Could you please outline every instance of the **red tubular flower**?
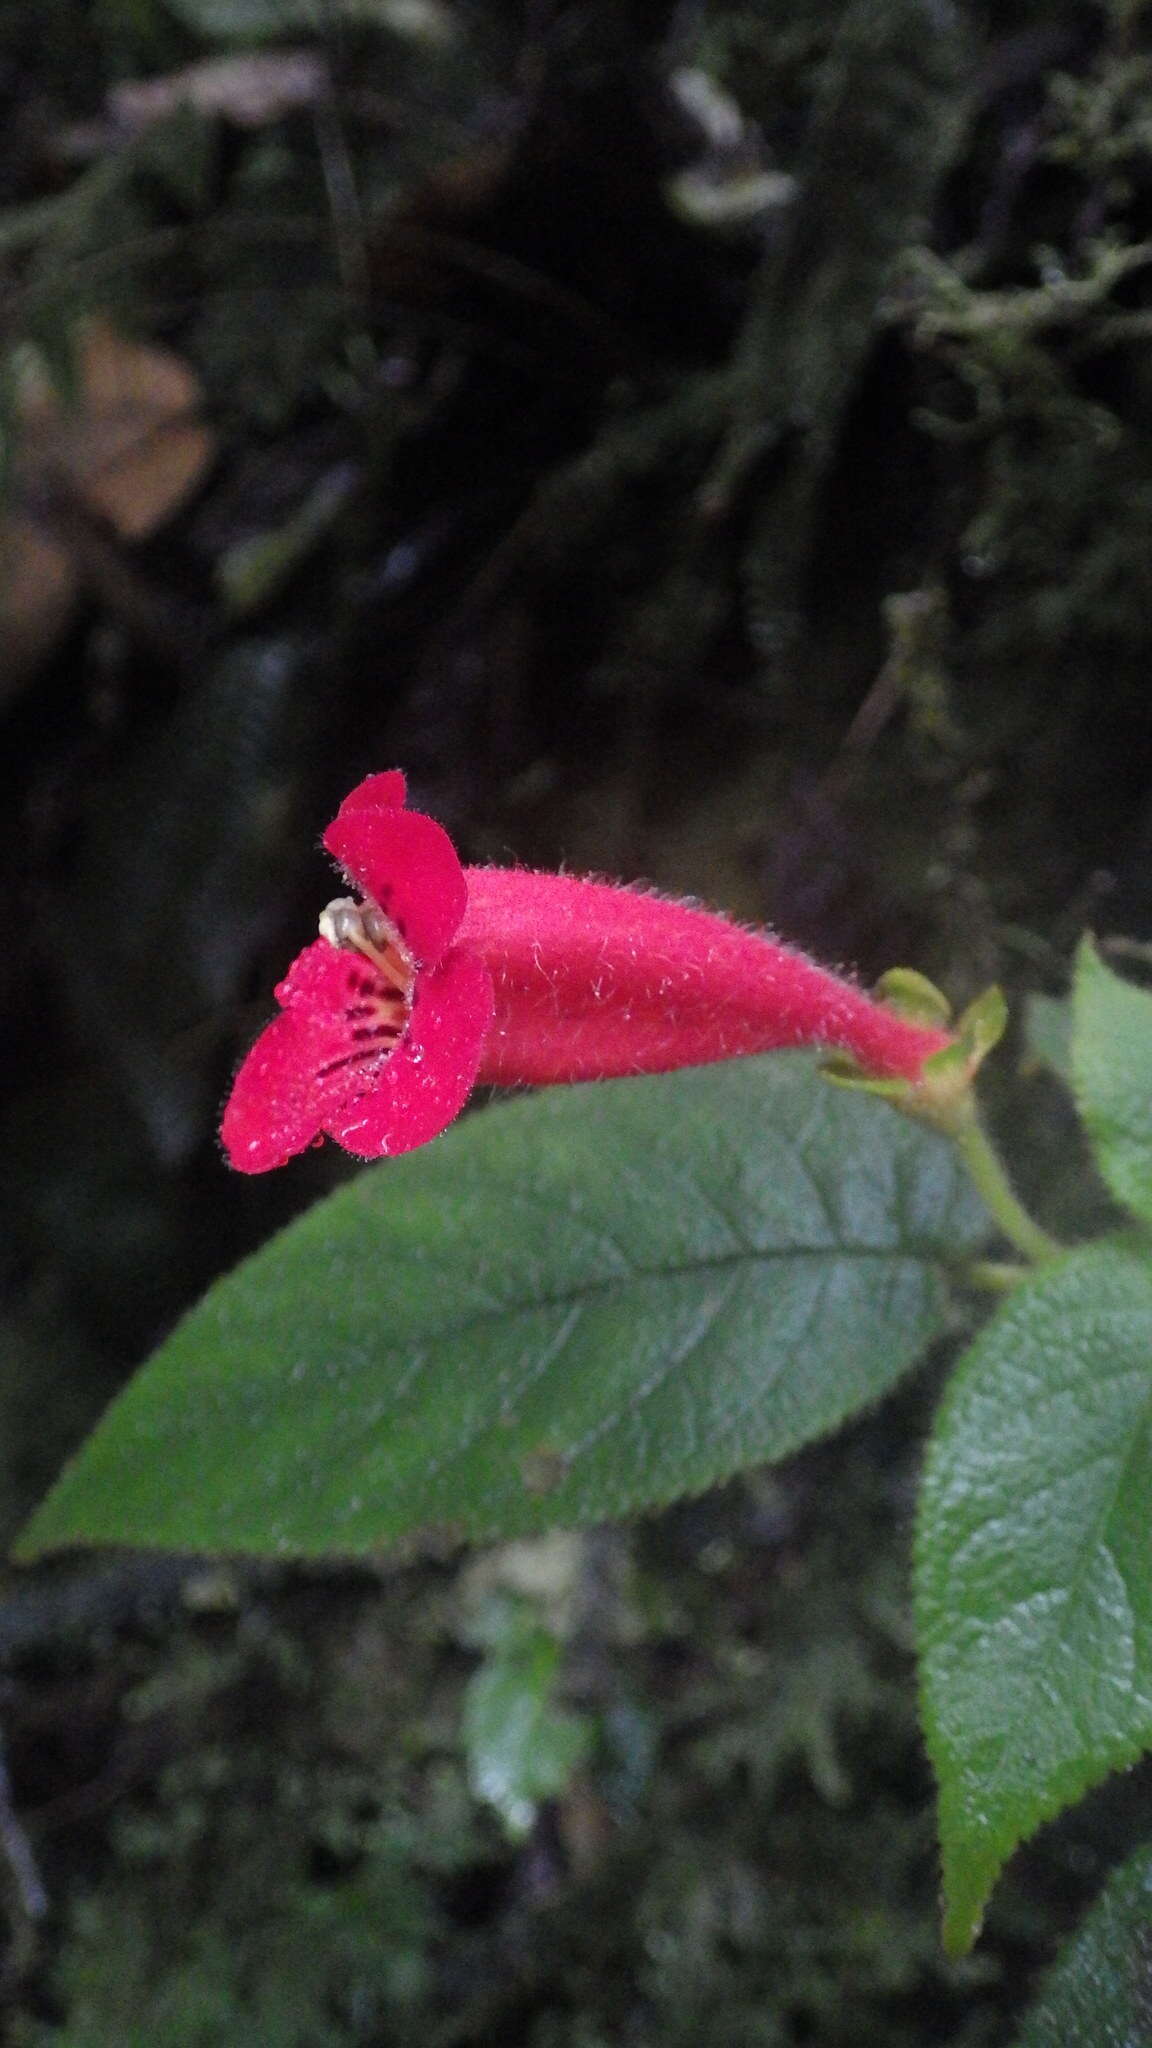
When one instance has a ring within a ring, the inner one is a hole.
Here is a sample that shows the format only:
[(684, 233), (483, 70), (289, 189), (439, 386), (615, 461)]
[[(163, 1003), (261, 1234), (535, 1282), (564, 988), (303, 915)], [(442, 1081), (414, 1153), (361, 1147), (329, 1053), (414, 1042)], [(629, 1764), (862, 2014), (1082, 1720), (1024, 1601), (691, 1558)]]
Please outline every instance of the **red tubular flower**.
[(447, 834), (427, 816), (404, 811), (405, 779), (398, 771), (369, 777), (346, 799), (323, 841), (365, 900), (337, 899), (322, 914), (321, 937), (300, 954), (275, 992), (282, 1012), (263, 1032), (237, 1073), (220, 1132), (229, 1161), (243, 1172), (260, 1172), (279, 1165), (325, 1133), (358, 1157), (376, 1157), (408, 1151), (438, 1134), (458, 1115), (475, 1081), (482, 1047), (492, 1021), (491, 977), (481, 958), (451, 943), (464, 912), (467, 891), (463, 871)]
[(634, 889), (565, 875), (461, 866), (450, 841), (433, 819), (404, 810), (405, 778), (394, 771), (370, 777), (347, 798), (323, 840), (364, 900), (339, 899), (323, 913), (320, 938), (299, 955), (276, 992), (281, 1009), (240, 1067), (224, 1116), (221, 1137), (232, 1165), (253, 1173), (281, 1164), (324, 1132), (361, 1158), (400, 1153), (426, 1142), (453, 1121), (476, 1081), (505, 1084), (569, 1082), (661, 1071), (805, 1043), (846, 1051), (872, 1077), (917, 1081), (927, 1057), (952, 1042), (947, 1034), (907, 1020), (793, 950), (711, 913)]
[(847, 1051), (871, 1076), (916, 1080), (928, 1055), (951, 1042), (946, 1034), (912, 1024), (801, 954), (719, 915), (628, 887), (558, 874), (472, 868), (465, 870), (469, 899), (458, 942), (488, 963), (495, 989), (495, 1019), (480, 1060), (478, 1080), (500, 1084), (570, 1082), (662, 1071), (807, 1043)]

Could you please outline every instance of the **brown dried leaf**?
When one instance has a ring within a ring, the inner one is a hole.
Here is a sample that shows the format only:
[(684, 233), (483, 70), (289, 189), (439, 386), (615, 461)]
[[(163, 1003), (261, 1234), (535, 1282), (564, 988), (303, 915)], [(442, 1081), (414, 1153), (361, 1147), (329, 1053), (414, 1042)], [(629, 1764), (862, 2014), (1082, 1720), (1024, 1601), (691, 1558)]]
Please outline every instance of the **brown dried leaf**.
[(0, 703), (13, 695), (40, 664), (66, 627), (79, 580), (72, 552), (53, 524), (52, 503), (70, 499), (109, 523), (123, 541), (139, 541), (154, 532), (200, 481), (216, 451), (216, 434), (198, 415), (204, 394), (194, 372), (172, 352), (123, 337), (102, 317), (88, 320), (77, 345), (77, 399), (66, 404), (35, 359), (24, 368), (18, 406), (18, 449), (15, 470), (15, 508), (0, 524)]
[(198, 415), (204, 394), (193, 370), (172, 352), (125, 338), (101, 317), (88, 320), (78, 349), (78, 399), (74, 406), (65, 405), (37, 364), (27, 370), (20, 402), (19, 482), (34, 499), (44, 482), (67, 484), (89, 509), (105, 517), (125, 540), (145, 539), (167, 518), (202, 477), (215, 452), (216, 434)]

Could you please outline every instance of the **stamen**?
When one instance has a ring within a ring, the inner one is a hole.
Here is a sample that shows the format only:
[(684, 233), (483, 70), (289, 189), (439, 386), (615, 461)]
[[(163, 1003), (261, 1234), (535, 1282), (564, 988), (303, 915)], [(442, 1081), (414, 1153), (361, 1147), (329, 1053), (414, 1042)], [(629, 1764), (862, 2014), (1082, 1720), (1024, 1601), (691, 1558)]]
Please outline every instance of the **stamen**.
[[(322, 912), (319, 923), (320, 936), (339, 949), (358, 952), (370, 961), (387, 984), (390, 991), (408, 1006), (415, 977), (415, 965), (395, 928), (375, 904), (351, 898), (334, 899)], [(356, 985), (357, 993), (370, 997), (378, 996), (378, 991), (361, 983)]]
[(399, 935), (376, 905), (345, 897), (329, 904), (320, 917), (320, 937), (338, 949), (361, 955), (375, 972), (371, 974), (349, 968), (346, 985), (348, 992), (343, 1014), (354, 1050), (328, 1063), (321, 1071), (325, 1075), (351, 1065), (390, 1058), (405, 1033), (411, 1008), (416, 969)]

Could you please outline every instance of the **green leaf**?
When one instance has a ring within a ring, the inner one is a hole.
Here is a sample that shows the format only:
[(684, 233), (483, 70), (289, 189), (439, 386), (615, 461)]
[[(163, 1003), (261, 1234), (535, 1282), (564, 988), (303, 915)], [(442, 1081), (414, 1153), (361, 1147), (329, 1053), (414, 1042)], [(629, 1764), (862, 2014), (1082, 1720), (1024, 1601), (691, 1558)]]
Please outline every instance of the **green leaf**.
[(541, 1623), (532, 1602), (495, 1597), (487, 1619), (488, 1651), (465, 1691), (463, 1731), (470, 1786), (475, 1796), (496, 1808), (510, 1833), (521, 1837), (531, 1829), (540, 1802), (561, 1794), (591, 1747), (592, 1723), (559, 1706), (554, 1698), (562, 1654), (561, 1642)]
[(1152, 1741), (1152, 1559), (1148, 1531), (1152, 1483), (1152, 1262), (1142, 1250), (1113, 1239), (1070, 1254), (1026, 1283), (1006, 1302), (959, 1365), (935, 1433), (921, 1498), (918, 1546), (918, 1613), (926, 1735), (939, 1781), (946, 1940), (953, 1953), (963, 1951), (975, 1936), (989, 1891), (1004, 1860), (1021, 1840), (1113, 1769), (1131, 1763)]
[(1152, 2039), (1152, 1848), (1144, 1847), (1115, 1872), (1081, 1930), (1055, 1966), (1018, 2039), (1016, 2048), (1133, 2048)]
[(1152, 994), (1117, 976), (1104, 962), (1091, 940), (1086, 937), (1078, 950), (1073, 997), (1072, 1070), (1076, 1098), (1090, 1136), (1101, 1173), (1117, 1199), (1147, 1223), (1152, 1223)]
[(945, 1143), (883, 1107), (821, 1086), (806, 1055), (778, 1054), (678, 1074), (553, 1091), (472, 1116), (425, 1150), (371, 1169), (312, 1209), (206, 1296), (122, 1395), (24, 1532), (20, 1555), (91, 1542), (321, 1556), (370, 1552), (395, 1539), (511, 1536), (592, 1522), (660, 1504), (794, 1449), (879, 1397), (912, 1363), (941, 1325), (944, 1258), (960, 1256), (983, 1234), (983, 1217)]

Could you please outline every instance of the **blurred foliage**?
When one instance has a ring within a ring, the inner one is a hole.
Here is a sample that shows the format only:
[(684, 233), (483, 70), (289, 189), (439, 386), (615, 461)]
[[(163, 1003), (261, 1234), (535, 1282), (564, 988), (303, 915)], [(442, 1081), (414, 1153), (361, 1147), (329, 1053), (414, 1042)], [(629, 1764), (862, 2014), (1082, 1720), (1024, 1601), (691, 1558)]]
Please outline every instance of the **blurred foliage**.
[[(318, 2044), (524, 2042), (534, 2048), (583, 2048), (584, 2043), (876, 2042), (1001, 2042), (1037, 1911), (1021, 1887), (1005, 1892), (984, 1954), (958, 1969), (939, 1960), (926, 1788), (909, 1688), (903, 1523), (910, 1495), (909, 1445), (894, 1454), (891, 1416), (769, 1479), (687, 1507), (631, 1539), (611, 1533), (574, 1544), (560, 1563), (547, 1545), (519, 1545), (495, 1575), (535, 1591), (555, 1627), (557, 1570), (566, 1584), (567, 1697), (599, 1732), (584, 1772), (540, 1811), (522, 1847), (511, 1847), (467, 1793), (462, 1695), (484, 1671), (472, 1647), (491, 1619), (494, 1584), (423, 1569), (372, 1581), (275, 1582), (184, 1566), (163, 1627), (144, 1602), (98, 1640), (15, 1657), (14, 1762), (75, 1710), (76, 1691), (89, 1691), (86, 1776), (58, 1786), (39, 1829), (49, 1876), (71, 1894), (63, 1942), (12, 2038), (25, 2048), (159, 2042), (182, 2048), (237, 2038), (275, 2048)], [(1032, 1891), (1046, 1890), (1066, 1918), (1100, 1856), (1072, 1829), (1033, 1853)], [(1138, 1822), (1129, 1788), (1123, 1820), (1105, 1819), (1117, 1847)], [(915, 1427), (915, 1402), (897, 1418), (896, 1438)]]
[[(313, 842), (338, 798), (367, 769), (400, 762), (472, 858), (566, 861), (702, 894), (870, 974), (905, 959), (964, 996), (991, 980), (1055, 995), (1078, 928), (1152, 930), (1148, 621), (1152, 607), (1152, 197), (1148, 10), (1130, 0), (764, 0), (543, 0), (2, 0), (0, 7), (0, 568), (0, 1004), (4, 1041), (0, 1515), (12, 1527), (126, 1372), (206, 1282), (346, 1169), (325, 1151), (256, 1184), (223, 1173), (214, 1106), (326, 890)], [(61, 1944), (18, 2009), (29, 2040), (389, 2040), (538, 2043), (1002, 2040), (1052, 1903), (1077, 1889), (1032, 1865), (989, 1992), (934, 1975), (928, 1826), (902, 1651), (856, 1613), (874, 1570), (852, 1517), (842, 1599), (821, 1580), (821, 1514), (766, 1564), (761, 1522), (727, 1500), (691, 1511), (723, 1530), (678, 1558), (673, 1595), (658, 1571), (612, 1654), (572, 1637), (598, 1683), (568, 1704), (602, 1728), (596, 1795), (576, 1787), (514, 1853), (466, 1802), (457, 1725), (466, 1654), (444, 1624), (451, 1685), (428, 1765), (421, 1627), (403, 1623), (413, 1685), (351, 1792), (324, 1775), (339, 1587), (277, 1590), (272, 1634), (295, 1646), (294, 1598), (310, 1602), (300, 1693), (244, 1636), (265, 1595), (241, 1576), (235, 1621), (190, 1620), (177, 1599), (147, 1633), (149, 1566), (109, 1621), (96, 1567), (65, 1564), (0, 1601), (0, 1640), (36, 1641), (12, 1697), (17, 1798), (45, 1810)], [(126, 431), (155, 454), (146, 407), (94, 407), (83, 368), (94, 331), (165, 364), (205, 463), (153, 524), (92, 494)], [(1042, 1208), (1073, 1220), (1092, 1202), (1049, 1076), (1003, 1076), (1001, 1105)], [(100, 1758), (140, 1673), (179, 1673), (201, 1628), (222, 1676), (178, 1709), (166, 1752), (125, 1778)], [(28, 420), (29, 365), (54, 391), (51, 434)], [(369, 1805), (354, 1847), (332, 1851), (327, 1826)], [(1081, 1873), (1121, 1848), (1097, 1813)], [(417, 1781), (381, 1796), (386, 1742)], [(631, 1671), (618, 1701), (605, 1694), (604, 1663)], [(63, 1640), (64, 1588), (88, 1621)], [(678, 1517), (640, 1544), (678, 1544)]]

